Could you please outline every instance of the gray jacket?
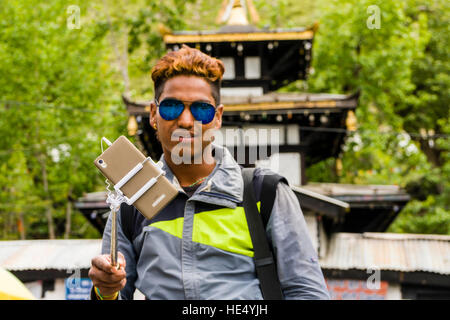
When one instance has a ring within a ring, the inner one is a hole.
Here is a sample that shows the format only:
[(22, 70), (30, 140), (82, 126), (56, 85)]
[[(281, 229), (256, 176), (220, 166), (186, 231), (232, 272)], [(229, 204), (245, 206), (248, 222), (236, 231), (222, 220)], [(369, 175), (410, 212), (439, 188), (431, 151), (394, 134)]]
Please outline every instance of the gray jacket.
[[(253, 259), (253, 249), (244, 212), (242, 207), (243, 193), (243, 181), (240, 168), (226, 148), (215, 146), (215, 156), (217, 164), (214, 170), (189, 199), (162, 157), (163, 167), (167, 178), (179, 188), (179, 195), (152, 220), (147, 220), (136, 211), (136, 219), (132, 243), (127, 239), (121, 227), (120, 214), (118, 216), (118, 249), (126, 258), (127, 285), (120, 293), (120, 299), (132, 299), (136, 287), (149, 299), (262, 299), (261, 293)], [(283, 183), (279, 183), (273, 209), (266, 228), (267, 236), (274, 250), (279, 278), (285, 299), (330, 299), (315, 250), (308, 235), (306, 224), (297, 199), (290, 187)], [(111, 222), (110, 216), (103, 235), (102, 253), (109, 253)], [(269, 174), (267, 170), (256, 170), (255, 175)]]

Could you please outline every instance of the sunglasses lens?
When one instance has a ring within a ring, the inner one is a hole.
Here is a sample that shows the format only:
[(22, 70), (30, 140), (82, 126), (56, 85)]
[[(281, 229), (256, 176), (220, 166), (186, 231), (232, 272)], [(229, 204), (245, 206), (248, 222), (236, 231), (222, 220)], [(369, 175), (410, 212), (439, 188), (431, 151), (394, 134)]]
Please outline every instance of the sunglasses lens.
[(184, 104), (180, 101), (169, 99), (167, 99), (162, 101), (159, 105), (159, 112), (162, 118), (169, 121), (177, 118), (180, 116), (184, 109)]
[(197, 121), (201, 121), (203, 123), (201, 124), (206, 124), (210, 123), (213, 119), (215, 115), (216, 110), (214, 106), (208, 103), (199, 102), (195, 102), (191, 105), (190, 109), (192, 114)]

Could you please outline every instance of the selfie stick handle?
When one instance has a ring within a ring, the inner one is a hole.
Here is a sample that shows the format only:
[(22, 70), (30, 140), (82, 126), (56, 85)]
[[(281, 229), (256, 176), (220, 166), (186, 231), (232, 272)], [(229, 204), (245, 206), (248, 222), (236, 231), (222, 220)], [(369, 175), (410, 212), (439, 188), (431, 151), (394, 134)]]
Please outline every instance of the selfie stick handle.
[(117, 236), (117, 212), (119, 211), (121, 203), (125, 201), (124, 197), (120, 195), (109, 190), (109, 182), (110, 181), (106, 180), (107, 188), (108, 192), (108, 196), (106, 200), (107, 203), (110, 204), (111, 213), (111, 228), (110, 247), (110, 251), (111, 265), (115, 267), (119, 268), (118, 259), (117, 260), (118, 255)]
[(111, 265), (116, 267), (118, 266), (117, 257), (118, 250), (117, 245), (117, 211), (114, 207), (111, 211), (112, 216), (111, 227), (111, 238), (110, 249)]

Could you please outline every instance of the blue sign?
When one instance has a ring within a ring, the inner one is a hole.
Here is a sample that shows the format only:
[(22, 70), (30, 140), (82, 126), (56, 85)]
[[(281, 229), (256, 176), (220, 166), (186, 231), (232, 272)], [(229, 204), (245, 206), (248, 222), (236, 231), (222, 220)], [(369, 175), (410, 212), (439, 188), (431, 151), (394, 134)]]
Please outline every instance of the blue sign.
[(91, 289), (93, 285), (91, 280), (88, 278), (74, 278), (70, 277), (65, 280), (65, 286), (66, 290), (65, 299), (68, 300), (90, 300), (90, 295)]

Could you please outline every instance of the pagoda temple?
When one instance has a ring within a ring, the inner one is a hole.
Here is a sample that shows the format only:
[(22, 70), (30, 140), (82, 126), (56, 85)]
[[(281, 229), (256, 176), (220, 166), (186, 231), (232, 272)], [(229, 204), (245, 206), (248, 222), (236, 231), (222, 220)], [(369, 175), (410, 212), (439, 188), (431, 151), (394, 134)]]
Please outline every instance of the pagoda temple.
[[(318, 29), (317, 24), (308, 28), (280, 29), (259, 29), (250, 23), (248, 17), (253, 21), (257, 20), (257, 14), (252, 5), (252, 1), (224, 0), (218, 20), (226, 22), (220, 29), (213, 31), (177, 31), (164, 33), (163, 38), (168, 51), (180, 49), (183, 44), (196, 48), (223, 61), (226, 68), (222, 84), (221, 101), (224, 105), (222, 126), (215, 142), (226, 146), (237, 159), (244, 149), (245, 158), (236, 160), (243, 166), (256, 166), (269, 168), (286, 177), (299, 200), (308, 225), (318, 243), (327, 243), (323, 238), (337, 232), (384, 232), (409, 200), (409, 196), (397, 186), (349, 185), (326, 183), (309, 183), (305, 171), (309, 166), (329, 158), (339, 159), (346, 136), (357, 128), (355, 112), (358, 104), (358, 93), (340, 94), (298, 92), (281, 92), (277, 90), (297, 80), (306, 80), (310, 71), (314, 36)], [(150, 124), (150, 101), (134, 101), (127, 95), (122, 96), (129, 115), (128, 136), (136, 136), (138, 145), (144, 153), (156, 160), (160, 158), (162, 149)], [(105, 193), (93, 193), (79, 200), (76, 206), (99, 231), (103, 230), (108, 209)]]
[[(338, 158), (348, 130), (356, 130), (355, 110), (358, 100), (358, 93), (347, 95), (302, 93), (298, 92), (283, 93), (275, 91), (294, 81), (307, 79), (310, 68), (314, 35), (317, 29), (317, 24), (309, 28), (262, 30), (250, 24), (240, 0), (235, 1), (225, 1), (218, 20), (225, 20), (226, 24), (217, 31), (182, 31), (167, 33), (162, 35), (168, 51), (177, 50), (184, 44), (198, 49), (223, 61), (225, 66), (221, 95), (224, 108), (221, 131), (216, 142), (227, 146), (235, 157), (239, 154), (238, 149), (244, 149), (245, 159), (237, 162), (245, 166), (264, 166), (272, 169), (289, 178), (293, 185), (304, 185), (308, 181), (305, 172), (306, 167), (330, 157)], [(162, 152), (161, 148), (156, 140), (154, 129), (149, 126), (149, 101), (133, 101), (124, 94), (123, 99), (130, 116), (128, 128), (130, 136), (137, 135), (146, 153), (158, 160)], [(251, 17), (256, 20), (257, 13), (253, 8)], [(257, 159), (249, 159), (249, 155), (258, 155)], [(250, 10), (252, 1), (247, 1)], [(264, 152), (260, 152), (259, 148), (264, 148)]]

